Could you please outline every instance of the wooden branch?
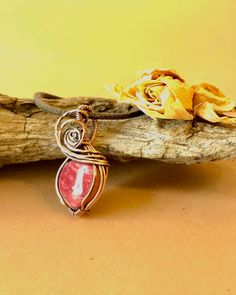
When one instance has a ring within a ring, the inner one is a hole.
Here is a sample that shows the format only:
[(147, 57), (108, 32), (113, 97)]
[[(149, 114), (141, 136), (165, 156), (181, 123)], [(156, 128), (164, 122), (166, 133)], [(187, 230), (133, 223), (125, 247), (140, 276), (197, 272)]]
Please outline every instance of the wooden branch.
[[(228, 159), (236, 157), (236, 128), (210, 124), (203, 122), (199, 122), (168, 120), (159, 120), (155, 121), (145, 116), (124, 120), (100, 120), (97, 136), (94, 143), (95, 147), (107, 156), (123, 161), (140, 158), (144, 158), (176, 163), (184, 163), (189, 164), (222, 159)], [(50, 159), (65, 158), (57, 146), (54, 136), (54, 125), (58, 116), (42, 112), (35, 105), (32, 99), (19, 99), (0, 94), (0, 165), (19, 163)], [(89, 102), (97, 111), (124, 112), (130, 111), (134, 108), (127, 104), (121, 104), (109, 99), (97, 98), (88, 98), (84, 97), (50, 101), (53, 105), (67, 109), (75, 108), (85, 101)]]

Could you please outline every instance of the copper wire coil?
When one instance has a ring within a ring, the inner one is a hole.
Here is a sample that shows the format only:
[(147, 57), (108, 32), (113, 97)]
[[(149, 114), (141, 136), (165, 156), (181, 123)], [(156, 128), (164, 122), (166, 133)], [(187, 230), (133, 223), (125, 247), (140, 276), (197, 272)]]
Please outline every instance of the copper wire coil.
[[(92, 135), (89, 135), (88, 132), (86, 122), (89, 117), (87, 110), (91, 109), (88, 105), (84, 106), (84, 105), (75, 110), (71, 110), (62, 115), (58, 120), (55, 126), (55, 130), (56, 140), (63, 153), (69, 158), (85, 163), (89, 163), (93, 164), (109, 166), (109, 164), (105, 157), (98, 151), (91, 144), (95, 137), (97, 130), (97, 121), (92, 119), (93, 129)], [(76, 136), (70, 138), (71, 134), (77, 135), (77, 139)], [(74, 118), (70, 117), (74, 114)], [(71, 125), (77, 125), (78, 127), (73, 126)], [(77, 129), (80, 127), (81, 130)]]

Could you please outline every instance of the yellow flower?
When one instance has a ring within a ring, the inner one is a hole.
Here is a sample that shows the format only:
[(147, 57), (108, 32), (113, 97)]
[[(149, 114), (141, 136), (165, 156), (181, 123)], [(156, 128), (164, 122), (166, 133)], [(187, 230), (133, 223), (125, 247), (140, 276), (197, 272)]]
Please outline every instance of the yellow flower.
[(226, 97), (218, 88), (210, 84), (206, 83), (203, 83), (195, 87), (195, 90), (193, 99), (194, 113), (195, 116), (198, 116), (208, 121), (213, 123), (234, 124), (236, 123), (235, 101), (231, 98)]
[(139, 71), (136, 82), (126, 87), (124, 87), (118, 84), (107, 87), (107, 88), (117, 100), (134, 104), (146, 114), (152, 118), (193, 120), (196, 116), (213, 123), (236, 124), (236, 102), (231, 98), (226, 97), (218, 88), (207, 83), (191, 86), (185, 83), (184, 79), (179, 76), (174, 70), (163, 70), (156, 69), (152, 70)]
[(123, 87), (120, 85), (112, 85), (107, 88), (113, 95), (118, 100), (134, 104), (146, 114), (152, 118), (192, 120), (193, 119), (192, 110), (193, 110), (192, 105), (194, 87), (188, 86), (180, 76), (174, 70), (160, 70), (157, 69), (153, 70), (147, 70), (139, 73), (137, 81), (127, 87)]

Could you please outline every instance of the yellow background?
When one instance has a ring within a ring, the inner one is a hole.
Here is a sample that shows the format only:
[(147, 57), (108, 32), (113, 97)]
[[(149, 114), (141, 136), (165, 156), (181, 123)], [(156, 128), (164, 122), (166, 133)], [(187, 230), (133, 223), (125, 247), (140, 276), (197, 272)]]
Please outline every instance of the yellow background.
[(236, 96), (234, 78), (236, 73), (235, 66), (236, 39), (235, 34), (235, 22), (236, 1), (205, 0), (191, 1), (178, 0), (174, 1), (144, 0), (131, 1), (123, 0), (118, 1), (72, 0), (43, 1), (10, 0), (1, 2), (0, 32), (1, 48), (0, 46), (1, 91), (12, 95), (31, 97), (35, 91), (42, 90), (53, 92), (63, 95), (107, 95), (104, 85), (116, 82), (129, 83), (136, 77), (136, 70), (157, 67), (167, 67), (176, 68), (190, 82), (208, 81), (221, 87), (231, 96)]
[[(156, 294), (167, 295), (190, 294), (207, 295), (236, 294), (236, 242), (235, 163), (231, 161), (193, 166), (181, 166), (139, 161), (127, 164), (112, 163), (111, 173), (104, 196), (90, 215), (83, 219), (75, 218), (67, 214), (56, 198), (53, 185), (55, 173), (61, 162), (57, 161), (36, 164), (2, 168), (0, 174), (1, 205), (0, 212), (0, 295), (17, 294), (52, 294), (121, 295)], [(86, 95), (108, 96), (103, 86), (114, 82), (129, 83), (135, 79), (137, 70), (156, 67), (175, 68), (191, 83), (210, 82), (218, 86), (228, 95), (236, 97), (235, 77), (236, 71), (236, 33), (236, 1), (203, 0), (193, 1), (173, 0), (99, 1), (83, 0), (53, 1), (1, 1), (0, 20), (0, 92), (19, 97), (31, 97), (35, 91), (47, 91), (63, 96)]]

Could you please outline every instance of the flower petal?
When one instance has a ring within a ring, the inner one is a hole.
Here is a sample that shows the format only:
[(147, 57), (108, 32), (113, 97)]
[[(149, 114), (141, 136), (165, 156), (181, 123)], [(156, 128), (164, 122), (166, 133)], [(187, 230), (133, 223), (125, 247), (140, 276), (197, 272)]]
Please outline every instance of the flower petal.
[(231, 98), (227, 97), (216, 87), (207, 83), (191, 86), (186, 84), (184, 80), (173, 70), (155, 69), (149, 70), (139, 71), (138, 76), (138, 80), (126, 87), (114, 84), (107, 88), (112, 94), (115, 99), (133, 104), (134, 104), (147, 115), (154, 119), (159, 118), (166, 119), (193, 120), (194, 117), (198, 116), (212, 123), (235, 124), (236, 122), (236, 102)]

